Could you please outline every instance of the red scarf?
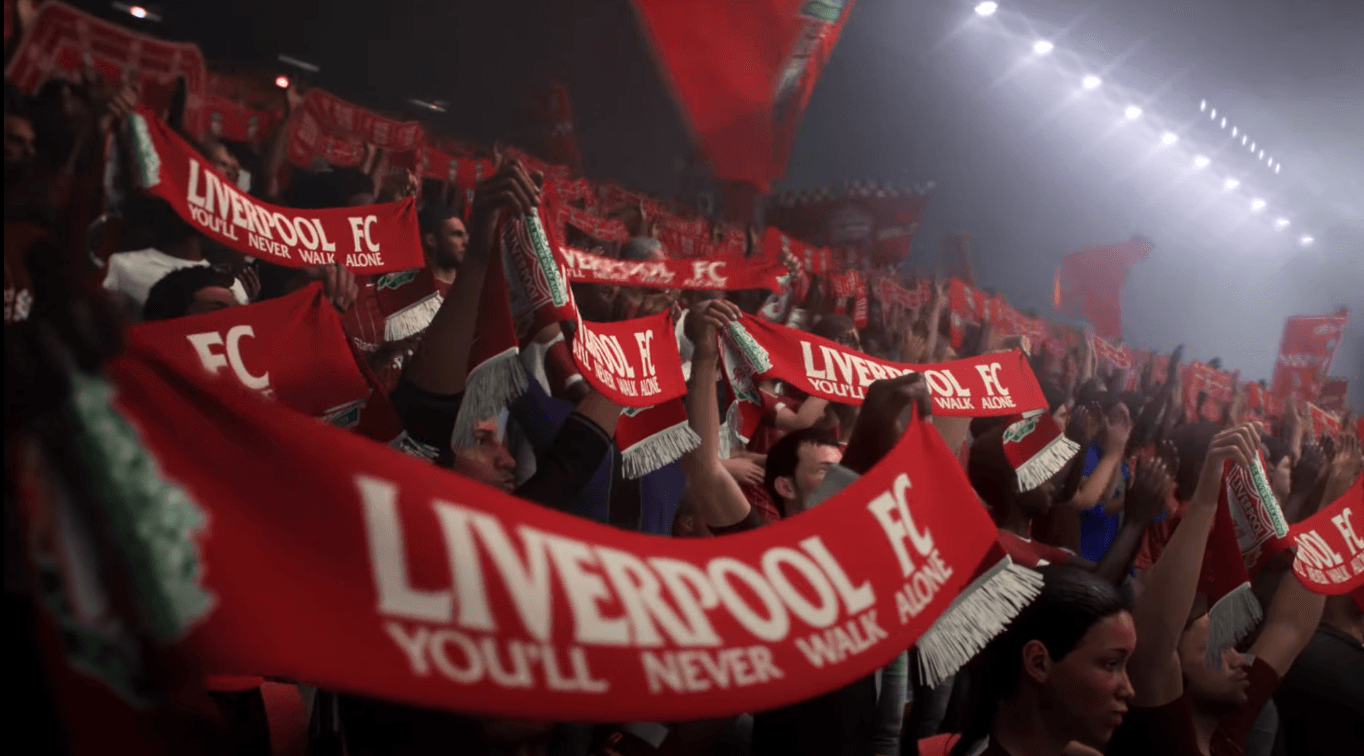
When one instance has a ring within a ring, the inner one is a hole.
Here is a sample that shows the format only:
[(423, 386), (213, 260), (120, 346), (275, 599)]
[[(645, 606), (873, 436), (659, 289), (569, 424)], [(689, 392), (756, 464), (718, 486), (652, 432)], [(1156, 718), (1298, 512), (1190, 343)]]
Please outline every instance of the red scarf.
[(594, 389), (618, 405), (640, 409), (647, 408), (685, 395), (687, 390), (682, 371), (681, 359), (672, 321), (667, 311), (652, 316), (610, 323), (593, 323), (580, 319), (572, 341), (573, 357), (582, 375)]
[(878, 283), (878, 293), (883, 307), (896, 306), (912, 309), (918, 308), (930, 301), (931, 297), (930, 283), (926, 280), (921, 280), (912, 289), (905, 289), (890, 277), (881, 277)]
[(984, 562), (998, 552), (995, 530), (942, 439), (926, 423), (914, 421), (895, 450), (849, 488), (798, 519), (736, 539), (673, 540), (642, 537), (542, 508), (233, 391), (209, 384), (135, 349), (108, 369), (131, 428), (96, 405), (82, 407), (91, 446), (100, 451), (117, 447), (123, 459), (148, 453), (136, 479), (111, 479), (153, 494), (138, 511), (119, 506), (128, 498), (110, 496), (117, 518), (168, 523), (160, 531), (131, 526), (119, 544), (132, 565), (161, 565), (138, 573), (139, 598), (186, 661), (205, 668), (297, 680), (409, 704), (493, 716), (563, 720), (653, 721), (718, 717), (775, 707), (821, 695), (880, 668), (917, 640)]
[(1091, 332), (1086, 334), (1091, 349), (1094, 353), (1097, 366), (1117, 370), (1128, 370), (1132, 368), (1130, 351), (1126, 344), (1115, 345)]
[(718, 178), (747, 182), (763, 190), (782, 176), (803, 110), (854, 2), (838, 3), (807, 3), (800, 0), (763, 0), (741, 3), (709, 3), (702, 7), (662, 0), (636, 0), (635, 4), (668, 81)]
[(717, 290), (729, 291), (759, 289), (777, 292), (783, 288), (783, 280), (789, 276), (787, 269), (779, 263), (761, 260), (746, 261), (742, 264), (721, 260), (657, 260), (637, 261), (616, 259), (561, 245), (559, 255), (570, 281), (662, 289)]
[(279, 111), (258, 109), (234, 100), (215, 95), (209, 95), (205, 97), (203, 110), (206, 132), (218, 139), (250, 143), (258, 142), (264, 140), (281, 120), (282, 115)]
[(366, 143), (387, 150), (389, 163), (410, 168), (418, 166), (425, 135), (419, 122), (399, 122), (342, 100), (319, 88), (313, 88), (307, 92), (300, 110), (290, 119), (287, 157), (297, 165), (310, 170), (318, 157), (335, 165), (352, 166), (360, 162)]
[(93, 68), (115, 87), (132, 75), (140, 86), (140, 101), (154, 112), (165, 115), (170, 110), (178, 78), (183, 78), (186, 86), (184, 127), (188, 133), (198, 136), (204, 133), (203, 107), (208, 75), (201, 52), (193, 43), (171, 42), (143, 35), (54, 1), (41, 3), (31, 27), (27, 29), (6, 70), (5, 78), (27, 95), (35, 95), (46, 81), (54, 79), (78, 80), (84, 71)]
[(349, 348), (337, 313), (317, 282), (285, 297), (200, 315), (146, 323), (128, 329), (129, 344), (153, 352), (182, 372), (230, 376), (240, 385), (259, 392), (305, 414), (322, 417), (340, 413), (359, 405), (370, 393)]
[(1311, 517), (1296, 524), (1290, 528), (1297, 551), (1293, 570), (1306, 587), (1318, 593), (1329, 595), (1340, 595), (1353, 592), (1364, 586), (1364, 476), (1360, 476), (1343, 496)]
[(126, 121), (134, 148), (136, 182), (144, 191), (167, 201), (195, 230), (242, 253), (291, 268), (338, 263), (358, 274), (404, 270), (424, 266), (414, 200), (358, 207), (305, 210), (273, 206), (244, 194), (147, 109), (141, 107)]
[(774, 227), (769, 226), (762, 237), (761, 246), (764, 256), (770, 259), (779, 259), (783, 253), (791, 253), (801, 262), (803, 273), (811, 275), (824, 275), (841, 269), (845, 263), (841, 250), (831, 250), (827, 247), (817, 248), (790, 237)]
[(602, 218), (586, 210), (579, 209), (565, 203), (558, 206), (557, 222), (561, 228), (564, 224), (572, 226), (588, 236), (599, 241), (623, 243), (630, 239), (630, 235), (624, 223), (618, 219)]
[(1021, 350), (990, 354), (932, 365), (910, 365), (881, 360), (814, 335), (747, 316), (742, 321), (731, 325), (728, 334), (758, 377), (782, 380), (809, 394), (845, 404), (862, 404), (867, 387), (877, 379), (896, 377), (910, 371), (923, 373), (933, 395), (934, 413), (949, 416), (999, 416), (1046, 408), (1047, 402)]

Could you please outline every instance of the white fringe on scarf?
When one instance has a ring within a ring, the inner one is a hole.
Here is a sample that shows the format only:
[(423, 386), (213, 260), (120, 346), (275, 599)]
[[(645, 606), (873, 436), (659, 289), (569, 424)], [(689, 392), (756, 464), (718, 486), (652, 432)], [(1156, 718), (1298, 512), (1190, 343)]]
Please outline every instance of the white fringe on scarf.
[(431, 322), (440, 308), (443, 300), (440, 294), (433, 292), (431, 295), (400, 310), (385, 318), (385, 341), (400, 341), (423, 331)]
[(982, 650), (1042, 591), (1043, 579), (1041, 573), (1014, 564), (1006, 557), (966, 587), (918, 641), (920, 681), (931, 688), (953, 675)]
[(628, 479), (638, 479), (677, 460), (700, 445), (701, 439), (691, 428), (687, 420), (655, 433), (621, 451), (623, 475)]
[(478, 422), (494, 417), (528, 390), (529, 379), (518, 358), (519, 350), (514, 346), (478, 364), (467, 376), (464, 395), (454, 429), (451, 442), (454, 447), (471, 445), (474, 441), (473, 430)]
[(1209, 631), (1205, 661), (1210, 668), (1220, 668), (1222, 653), (1248, 636), (1263, 618), (1262, 608), (1249, 582), (1244, 582), (1218, 600), (1209, 610)]
[(1016, 469), (1017, 477), (1020, 491), (1029, 491), (1043, 484), (1065, 466), (1067, 462), (1079, 452), (1080, 448), (1077, 443), (1063, 435), (1058, 435), (1041, 450)]

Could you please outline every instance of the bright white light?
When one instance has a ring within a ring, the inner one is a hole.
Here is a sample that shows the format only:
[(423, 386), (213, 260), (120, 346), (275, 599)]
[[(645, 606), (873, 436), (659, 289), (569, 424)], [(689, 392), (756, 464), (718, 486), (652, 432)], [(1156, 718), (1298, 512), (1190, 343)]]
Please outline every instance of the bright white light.
[(1274, 169), (1276, 174), (1280, 172), (1281, 167), (1281, 163), (1276, 163)]
[(1285, 218), (1278, 218), (1275, 222), (1276, 229), (1282, 231), (1290, 225), (1290, 221)]
[(1263, 160), (1265, 156), (1265, 152), (1262, 148), (1259, 152), (1258, 157)]
[(1135, 119), (1141, 116), (1142, 112), (1141, 108), (1135, 105), (1129, 105), (1125, 110), (1125, 116), (1129, 119)]
[(1233, 137), (1237, 136), (1238, 131), (1237, 130), (1237, 126), (1236, 128), (1233, 124), (1232, 131), (1232, 135)]
[(145, 19), (148, 15), (148, 11), (143, 7), (134, 5), (128, 8), (128, 13), (134, 17), (140, 19)]
[(281, 75), (276, 77), (275, 84), (279, 89), (288, 89), (290, 85), (290, 80), (288, 76)]
[(1194, 158), (1194, 165), (1196, 169), (1202, 169), (1207, 167), (1210, 163), (1210, 160), (1207, 156), (1199, 155)]
[(1227, 120), (1224, 116), (1221, 120), (1220, 128), (1225, 129), (1227, 125)]
[(1205, 111), (1207, 107), (1207, 103), (1206, 99), (1200, 101), (1200, 111), (1201, 112)]
[(975, 6), (975, 11), (979, 16), (986, 17), (994, 14), (998, 7), (997, 3), (987, 0), (986, 2), (982, 2)]
[(1098, 76), (1092, 75), (1086, 75), (1082, 81), (1082, 86), (1086, 89), (1095, 89), (1101, 85), (1102, 81)]
[(1033, 44), (1033, 53), (1040, 55), (1045, 55), (1049, 53), (1054, 49), (1054, 45), (1051, 41), (1045, 40), (1039, 40)]
[(1256, 198), (1252, 200), (1251, 207), (1252, 210), (1257, 212), (1263, 209), (1266, 205), (1266, 201), (1260, 198)]
[(1251, 142), (1250, 149), (1253, 153), (1256, 149), (1256, 145), (1257, 146), (1255, 142)]
[(1302, 235), (1299, 241), (1302, 246), (1308, 246), (1314, 243), (1314, 238), (1310, 235)]
[(1239, 185), (1239, 181), (1233, 178), (1228, 178), (1224, 183), (1224, 189), (1229, 191), (1234, 189)]
[[(1213, 108), (1210, 113), (1210, 119), (1216, 119), (1216, 112), (1217, 112), (1215, 108)], [(1225, 121), (1225, 116), (1223, 120)]]
[(1162, 134), (1161, 141), (1163, 145), (1174, 145), (1180, 137), (1172, 132), (1166, 132)]
[(1246, 145), (1247, 141), (1247, 136), (1243, 134), (1242, 136), (1241, 143), (1244, 145), (1242, 146)]

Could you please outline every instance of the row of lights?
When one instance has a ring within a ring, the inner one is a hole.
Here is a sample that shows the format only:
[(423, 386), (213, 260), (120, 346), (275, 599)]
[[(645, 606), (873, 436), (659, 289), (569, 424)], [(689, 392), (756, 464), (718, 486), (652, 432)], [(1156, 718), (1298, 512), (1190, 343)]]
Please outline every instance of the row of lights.
[[(1258, 149), (1258, 159), (1266, 162), (1267, 167), (1272, 168), (1277, 175), (1283, 165), (1271, 156), (1266, 159), (1266, 153), (1264, 149)], [(1217, 112), (1215, 107), (1209, 111), (1207, 100), (1205, 99), (1200, 102), (1200, 112), (1208, 112), (1211, 121), (1217, 122)], [(1227, 116), (1222, 116), (1219, 127), (1225, 130), (1228, 124)], [(1248, 140), (1248, 134), (1240, 132), (1242, 146), (1247, 146)], [(1252, 154), (1256, 154), (1257, 142), (1249, 141), (1249, 149)], [(1238, 133), (1238, 127), (1233, 124), (1231, 128), (1231, 136), (1234, 140)]]
[[(998, 3), (987, 0), (976, 5), (974, 9), (977, 16), (991, 17), (998, 9)], [(1039, 39), (1032, 46), (1034, 54), (1041, 56), (1049, 55), (1056, 47), (1051, 40)], [(1087, 74), (1080, 80), (1083, 90), (1095, 90), (1103, 84), (1102, 78), (1093, 74)], [(1124, 115), (1128, 120), (1136, 120), (1142, 116), (1144, 109), (1132, 103), (1125, 108)], [(1171, 131), (1164, 131), (1160, 139), (1162, 146), (1171, 146), (1179, 142), (1179, 135)], [(1206, 169), (1211, 163), (1211, 158), (1201, 154), (1195, 156), (1193, 165), (1196, 170)], [(1261, 198), (1253, 198), (1250, 204), (1251, 212), (1262, 212), (1268, 203)], [(1274, 222), (1275, 230), (1284, 231), (1291, 225), (1291, 220), (1280, 216)], [(1227, 178), (1223, 184), (1224, 191), (1232, 191), (1239, 187), (1240, 181), (1234, 178)], [(1248, 137), (1233, 124), (1231, 134), (1234, 139), (1239, 133), (1243, 145), (1247, 145)], [(1309, 234), (1304, 234), (1298, 239), (1301, 246), (1309, 246), (1316, 240)], [(1267, 163), (1277, 174), (1283, 165), (1270, 157)], [(1207, 100), (1200, 102), (1200, 112), (1208, 112)], [(1265, 150), (1260, 149), (1258, 154), (1261, 161), (1266, 159)], [(1216, 109), (1211, 109), (1210, 118), (1216, 123)], [(1254, 154), (1258, 145), (1250, 141), (1249, 148)], [(1221, 122), (1222, 129), (1228, 125), (1225, 115)]]

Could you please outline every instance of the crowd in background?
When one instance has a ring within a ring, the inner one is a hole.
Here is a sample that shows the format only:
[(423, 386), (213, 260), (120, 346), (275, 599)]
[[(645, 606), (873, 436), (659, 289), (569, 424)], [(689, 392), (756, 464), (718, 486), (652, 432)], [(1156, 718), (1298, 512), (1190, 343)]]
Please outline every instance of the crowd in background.
[[(10, 329), (59, 314), (70, 301), (86, 301), (88, 321), (69, 325), (97, 342), (129, 324), (182, 318), (265, 302), (319, 281), (356, 356), (391, 405), (416, 454), (489, 486), (618, 528), (676, 538), (721, 538), (796, 516), (813, 506), (827, 478), (865, 463), (850, 461), (883, 415), (913, 404), (930, 415), (923, 380), (888, 380), (860, 406), (828, 401), (770, 379), (758, 385), (763, 416), (745, 439), (728, 427), (717, 333), (744, 316), (767, 318), (892, 362), (917, 365), (1022, 348), (1047, 398), (1047, 415), (1074, 447), (1040, 483), (1023, 484), (1006, 448), (1016, 417), (931, 417), (977, 493), (999, 529), (999, 541), (1016, 563), (1043, 572), (1042, 594), (972, 662), (934, 686), (923, 684), (914, 648), (872, 677), (789, 707), (710, 722), (577, 724), (500, 721), (427, 710), (304, 686), (310, 753), (619, 753), (1004, 754), (1081, 753), (1344, 754), (1364, 746), (1364, 594), (1325, 597), (1302, 587), (1285, 553), (1255, 575), (1253, 588), (1265, 615), (1257, 630), (1212, 659), (1204, 555), (1227, 459), (1248, 467), (1261, 457), (1286, 520), (1296, 524), (1341, 497), (1361, 472), (1358, 432), (1348, 416), (1325, 428), (1303, 402), (1255, 400), (1264, 388), (1237, 381), (1227, 393), (1189, 388), (1181, 353), (1112, 359), (1112, 346), (1015, 310), (969, 280), (916, 278), (865, 240), (830, 249), (824, 237), (802, 242), (832, 258), (814, 265), (808, 252), (782, 255), (790, 273), (785, 291), (691, 291), (574, 282), (573, 295), (585, 320), (606, 323), (668, 312), (676, 324), (688, 382), (687, 420), (701, 442), (678, 460), (631, 479), (612, 441), (621, 409), (583, 380), (569, 352), (572, 335), (546, 328), (521, 355), (530, 390), (506, 411), (479, 421), (470, 441), (454, 443), (497, 213), (533, 211), (546, 187), (578, 180), (565, 169), (501, 145), (451, 158), (479, 171), (477, 179), (443, 180), (367, 144), (352, 166), (289, 159), (289, 129), (307, 94), (294, 85), (279, 92), (275, 123), (255, 140), (238, 142), (183, 130), (204, 160), (255, 198), (294, 208), (349, 207), (415, 199), (425, 267), (404, 273), (357, 275), (337, 264), (291, 269), (244, 255), (199, 233), (167, 203), (139, 192), (128, 180), (128, 119), (143, 97), (135, 80), (113, 85), (94, 71), (24, 94), (7, 79), (5, 98), (5, 286), (7, 439), (39, 397), (17, 394), (10, 379), (27, 368)], [(742, 262), (768, 256), (758, 225), (703, 217), (687, 207), (611, 186), (591, 184), (575, 211), (595, 218), (594, 230), (566, 224), (566, 244), (616, 259), (638, 261), (678, 257), (669, 244), (685, 225), (701, 254)], [(270, 753), (269, 716), (258, 677), (209, 679), (224, 753)], [(6, 483), (6, 625), (31, 618), (22, 540), (11, 522), (12, 492)], [(38, 694), (32, 727), (80, 727), (43, 718)], [(36, 665), (21, 680), (41, 691)], [(186, 119), (173, 109), (163, 114), (174, 128)], [(993, 317), (973, 302), (998, 302)]]

